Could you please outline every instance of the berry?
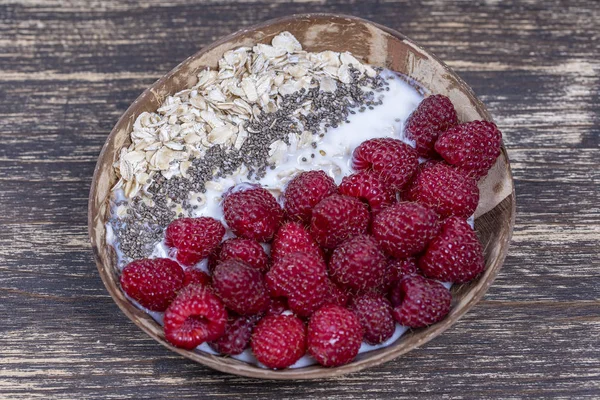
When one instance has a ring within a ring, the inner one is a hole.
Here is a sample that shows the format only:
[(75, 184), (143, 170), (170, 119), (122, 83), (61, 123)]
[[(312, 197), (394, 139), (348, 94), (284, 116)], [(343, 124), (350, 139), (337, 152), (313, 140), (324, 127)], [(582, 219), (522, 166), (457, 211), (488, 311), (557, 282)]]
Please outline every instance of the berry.
[(270, 241), (277, 230), (283, 219), (283, 212), (277, 201), (270, 192), (261, 187), (253, 186), (242, 190), (235, 188), (226, 194), (223, 203), (224, 217), (230, 229), (238, 236), (263, 242)]
[(225, 228), (220, 222), (213, 218), (207, 217), (201, 217), (197, 218), (181, 218), (174, 221), (167, 227), (165, 235), (165, 244), (170, 248), (172, 253), (181, 264), (188, 266), (194, 265), (214, 251), (222, 239), (225, 233)]
[(407, 138), (414, 140), (417, 153), (422, 157), (431, 158), (435, 156), (434, 145), (439, 135), (451, 127), (459, 123), (456, 111), (449, 98), (443, 95), (433, 95), (424, 99), (408, 118), (406, 124), (404, 131)]
[(474, 121), (455, 126), (440, 135), (435, 145), (435, 149), (449, 164), (454, 165), (462, 171), (476, 179), (486, 175), (488, 171), (493, 165), (500, 154), (502, 134), (494, 123), (486, 121)]
[(333, 195), (321, 201), (313, 210), (310, 228), (310, 232), (317, 242), (323, 247), (333, 249), (346, 240), (361, 233), (365, 233), (369, 224), (369, 213), (366, 205), (356, 198), (340, 195)]
[(328, 281), (326, 266), (322, 258), (316, 257), (310, 254), (298, 252), (289, 254), (274, 264), (266, 276), (266, 280), (269, 288), (271, 296), (280, 297), (286, 297), (291, 310), (301, 316), (309, 316), (325, 302), (329, 293)]
[(421, 273), (417, 266), (417, 261), (415, 257), (411, 257), (404, 259), (393, 259), (389, 262), (388, 267), (388, 271), (382, 289), (385, 292), (389, 291), (398, 282), (406, 277), (418, 274), (422, 274)]
[(377, 287), (382, 284), (387, 271), (388, 265), (386, 258), (379, 248), (376, 241), (371, 237), (367, 235), (359, 235), (343, 243), (335, 249), (329, 262), (329, 270), (332, 280), (340, 285), (352, 290), (364, 290)]
[(280, 369), (288, 367), (292, 365), (304, 355), (306, 351), (306, 329), (304, 323), (297, 317), (293, 315), (275, 315), (264, 317), (257, 325), (252, 336), (251, 346), (254, 354), (257, 360), (269, 368)]
[(427, 245), (438, 233), (440, 228), (437, 214), (432, 210), (418, 203), (404, 202), (400, 202), (387, 208), (374, 217), (372, 228), (373, 236), (378, 240), (381, 247), (387, 254), (396, 258), (403, 258), (418, 254), (425, 249)]
[(399, 302), (391, 302), (394, 307), (393, 314), (395, 320), (402, 325), (413, 328), (417, 328), (427, 326), (437, 322), (444, 318), (449, 313), (452, 298), (449, 290), (439, 282), (425, 278), (419, 275), (414, 275), (402, 280), (392, 290), (392, 298)]
[(325, 198), (333, 194), (337, 193), (337, 187), (333, 179), (327, 175), (324, 171), (317, 170), (302, 172), (291, 180), (286, 187), (283, 199), (285, 212), (290, 220), (297, 220), (306, 223), (310, 222), (312, 211), (315, 205)]
[(187, 286), (191, 284), (198, 284), (208, 286), (211, 284), (211, 279), (209, 275), (202, 271), (198, 269), (193, 268), (189, 268), (185, 270), (184, 279), (184, 286)]
[(184, 272), (180, 265), (173, 260), (162, 258), (155, 259), (143, 259), (134, 261), (128, 264), (123, 270), (120, 279), (121, 287), (125, 293), (144, 307), (153, 311), (164, 311), (176, 296), (177, 291), (181, 289), (184, 285)]
[(467, 218), (472, 215), (477, 207), (479, 199), (479, 190), (477, 186), (477, 182), (472, 178), (461, 173), (451, 166), (443, 162), (439, 162), (423, 167), (408, 188), (405, 196), (407, 200), (418, 202), (431, 208), (435, 211), (443, 218), (451, 216), (456, 216)]
[(463, 283), (471, 280), (484, 270), (485, 264), (482, 246), (473, 230), (465, 220), (457, 217), (451, 217), (444, 221), (440, 235), (433, 239), (427, 248), (424, 254), (419, 260), (419, 266), (426, 276), (445, 282)]
[(328, 285), (329, 287), (329, 293), (328, 298), (325, 303), (329, 303), (337, 305), (344, 307), (347, 305), (350, 300), (350, 295), (347, 290), (340, 287), (334, 283), (330, 281)]
[(223, 304), (219, 299), (208, 287), (201, 285), (190, 285), (181, 290), (165, 312), (164, 317), (165, 339), (175, 346), (190, 350), (205, 342), (217, 340), (225, 331), (227, 320), (227, 313)]
[(389, 301), (379, 294), (371, 292), (368, 292), (352, 299), (349, 309), (355, 313), (364, 329), (364, 340), (368, 343), (374, 345), (384, 342), (392, 336), (395, 330), (395, 323), (392, 314), (392, 307)]
[(230, 316), (226, 325), (224, 334), (215, 341), (209, 342), (209, 346), (217, 352), (228, 355), (236, 355), (241, 353), (248, 347), (253, 329), (258, 319), (256, 316)]
[(320, 364), (327, 367), (333, 367), (342, 365), (351, 362), (358, 353), (363, 337), (363, 328), (357, 316), (352, 312), (342, 307), (335, 305), (327, 304), (314, 313), (311, 318), (308, 325), (308, 351), (316, 360)]
[(288, 222), (280, 228), (276, 234), (271, 247), (271, 257), (274, 264), (287, 255), (296, 252), (304, 252), (312, 254), (318, 257), (322, 257), (322, 251), (314, 239), (302, 224), (298, 222)]
[(223, 242), (216, 253), (216, 263), (213, 258), (209, 264), (213, 270), (217, 263), (232, 259), (237, 259), (258, 270), (264, 274), (269, 268), (269, 259), (267, 254), (261, 244), (255, 240), (242, 238), (232, 238)]
[(341, 194), (357, 198), (369, 204), (371, 212), (375, 214), (395, 202), (396, 198), (394, 190), (376, 175), (372, 172), (368, 171), (361, 171), (343, 178), (339, 188)]
[(388, 138), (377, 138), (368, 140), (362, 143), (354, 150), (352, 162), (352, 167), (356, 170), (371, 170), (383, 180), (386, 184), (391, 185), (394, 189), (399, 190), (407, 183), (408, 183), (418, 168), (418, 157), (415, 150), (398, 139)]
[(268, 292), (263, 275), (256, 269), (238, 260), (232, 259), (217, 264), (212, 277), (212, 284), (215, 292), (221, 299), (228, 309), (242, 315), (252, 315), (266, 310), (270, 303)]

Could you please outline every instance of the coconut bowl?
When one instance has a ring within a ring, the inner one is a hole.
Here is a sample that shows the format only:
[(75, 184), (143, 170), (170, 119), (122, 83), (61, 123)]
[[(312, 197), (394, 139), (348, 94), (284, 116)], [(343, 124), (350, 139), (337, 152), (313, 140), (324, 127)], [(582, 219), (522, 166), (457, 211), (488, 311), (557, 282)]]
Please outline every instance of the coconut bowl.
[(288, 380), (325, 378), (354, 372), (386, 362), (430, 341), (450, 327), (482, 298), (498, 273), (506, 256), (515, 220), (515, 198), (513, 181), (506, 150), (503, 145), (501, 155), (487, 176), (479, 182), (480, 202), (475, 214), (475, 228), (484, 249), (486, 269), (479, 277), (469, 283), (452, 286), (453, 301), (450, 313), (444, 320), (426, 328), (410, 330), (388, 347), (358, 355), (354, 361), (344, 366), (327, 368), (316, 365), (295, 369), (273, 370), (265, 369), (230, 358), (175, 348), (165, 340), (162, 327), (151, 318), (128, 301), (120, 287), (115, 250), (106, 243), (105, 225), (110, 215), (109, 201), (112, 186), (118, 181), (113, 166), (121, 148), (129, 144), (128, 136), (138, 115), (146, 111), (155, 111), (166, 97), (195, 84), (198, 72), (207, 67), (216, 68), (218, 59), (228, 50), (257, 43), (269, 43), (274, 36), (283, 31), (292, 32), (307, 51), (349, 51), (366, 63), (387, 68), (408, 76), (426, 93), (443, 94), (449, 97), (455, 106), (461, 121), (492, 120), (489, 113), (467, 84), (439, 59), (397, 31), (356, 17), (326, 14), (304, 14), (275, 19), (234, 33), (204, 48), (184, 61), (142, 93), (120, 118), (105, 142), (97, 162), (90, 191), (88, 216), (89, 234), (99, 272), (108, 291), (121, 310), (140, 328), (155, 340), (171, 350), (194, 361), (223, 372), (255, 378)]

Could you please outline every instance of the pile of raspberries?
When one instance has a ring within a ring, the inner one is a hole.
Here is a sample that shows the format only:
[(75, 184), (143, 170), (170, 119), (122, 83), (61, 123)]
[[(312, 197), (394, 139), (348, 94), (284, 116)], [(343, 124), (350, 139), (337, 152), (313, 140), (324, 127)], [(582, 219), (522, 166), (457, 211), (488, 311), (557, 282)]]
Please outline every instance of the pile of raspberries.
[[(474, 213), (479, 199), (477, 180), (486, 175), (500, 153), (501, 133), (493, 123), (484, 121), (459, 123), (455, 109), (447, 96), (435, 95), (425, 99), (408, 119), (404, 133), (416, 143), (415, 149), (394, 138), (377, 138), (365, 141), (354, 150), (352, 160), (354, 174), (344, 177), (339, 186), (321, 170), (302, 172), (289, 182), (280, 201), (264, 188), (254, 185), (236, 186), (225, 193), (222, 207), (227, 226), (237, 236), (223, 241), (227, 228), (219, 221), (210, 217), (184, 218), (173, 221), (165, 231), (165, 243), (170, 249), (172, 258), (142, 259), (131, 262), (123, 269), (120, 281), (125, 293), (149, 310), (164, 312), (164, 333), (167, 341), (180, 348), (193, 349), (206, 341), (216, 352), (235, 356), (250, 347), (257, 360), (268, 368), (279, 369), (289, 367), (308, 352), (322, 366), (333, 367), (351, 362), (358, 353), (362, 342), (377, 344), (384, 342), (394, 334), (396, 323), (411, 328), (425, 327), (443, 319), (451, 309), (452, 293), (440, 282), (461, 283), (472, 280), (485, 269), (482, 245), (466, 219)], [(209, 274), (194, 267), (208, 257)], [(428, 160), (420, 165), (419, 156)]]

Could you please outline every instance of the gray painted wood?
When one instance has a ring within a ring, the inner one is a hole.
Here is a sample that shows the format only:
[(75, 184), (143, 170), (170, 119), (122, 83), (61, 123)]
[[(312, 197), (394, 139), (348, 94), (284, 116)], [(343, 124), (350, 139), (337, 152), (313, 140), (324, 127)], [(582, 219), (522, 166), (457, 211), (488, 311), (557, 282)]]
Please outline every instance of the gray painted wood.
[[(166, 0), (162, 2), (101, 0), (96, 1), (23, 0), (0, 2), (0, 319), (0, 399), (44, 398), (63, 399), (114, 398), (276, 398), (280, 399), (513, 398), (600, 398), (600, 173), (597, 167), (600, 142), (600, 4), (596, 1), (443, 1), (315, 2)], [(193, 363), (167, 351), (141, 332), (118, 310), (99, 279), (87, 239), (86, 226), (87, 195), (96, 158), (107, 135), (119, 116), (141, 91), (197, 49), (238, 28), (273, 17), (308, 11), (351, 13), (395, 28), (417, 41), (454, 67), (482, 99), (504, 133), (515, 177), (517, 196), (517, 224), (506, 265), (483, 301), (454, 327), (422, 348), (379, 367), (344, 377), (316, 382), (266, 382), (224, 375)]]

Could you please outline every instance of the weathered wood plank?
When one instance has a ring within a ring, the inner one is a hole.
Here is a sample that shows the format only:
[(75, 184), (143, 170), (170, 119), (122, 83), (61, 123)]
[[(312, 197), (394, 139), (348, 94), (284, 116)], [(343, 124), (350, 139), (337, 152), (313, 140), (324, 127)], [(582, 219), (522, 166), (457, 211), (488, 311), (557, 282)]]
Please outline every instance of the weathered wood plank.
[[(301, 383), (301, 392), (296, 382), (268, 382), (229, 377), (176, 357), (145, 336), (120, 313), (109, 298), (77, 302), (61, 301), (54, 304), (43, 329), (33, 331), (22, 326), (9, 324), (2, 327), (3, 338), (12, 345), (2, 355), (4, 364), (12, 368), (3, 378), (3, 383), (12, 387), (15, 394), (42, 393), (60, 399), (73, 398), (67, 380), (85, 382), (85, 389), (79, 392), (87, 398), (119, 397), (158, 398), (157, 392), (185, 398), (202, 394), (202, 398), (233, 397), (245, 396), (263, 398), (276, 394), (283, 398), (321, 398), (337, 387), (339, 398), (371, 399), (376, 398), (409, 398), (416, 395), (445, 393), (449, 396), (470, 398), (469, 394), (477, 393), (479, 398), (488, 396), (507, 398), (529, 395), (537, 398), (550, 395), (578, 397), (586, 394), (600, 376), (600, 368), (596, 361), (600, 354), (590, 330), (600, 329), (600, 319), (597, 314), (598, 302), (507, 302), (484, 301), (459, 324), (426, 346), (394, 361), (362, 373), (325, 381)], [(8, 301), (26, 305), (23, 321), (35, 324), (39, 316), (36, 309), (49, 302), (46, 298), (29, 299), (11, 295)], [(529, 346), (531, 331), (545, 333), (538, 337), (536, 346)], [(562, 326), (557, 326), (548, 319), (548, 310)], [(69, 331), (62, 329), (66, 317), (71, 320)], [(579, 342), (580, 350), (573, 350), (571, 342)], [(121, 342), (127, 342), (127, 353), (123, 351)], [(565, 326), (569, 326), (569, 336), (565, 337)], [(564, 365), (569, 359), (573, 364), (568, 368)]]

